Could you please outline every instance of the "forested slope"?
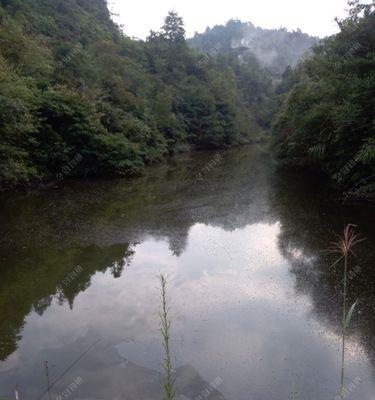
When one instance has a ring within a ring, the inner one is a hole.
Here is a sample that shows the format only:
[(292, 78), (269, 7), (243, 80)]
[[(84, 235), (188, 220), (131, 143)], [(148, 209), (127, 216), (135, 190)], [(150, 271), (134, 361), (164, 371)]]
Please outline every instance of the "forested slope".
[(349, 16), (345, 20), (339, 21), (340, 33), (324, 40), (314, 48), (313, 56), (300, 64), (294, 71), (290, 69), (285, 72), (283, 81), (277, 90), (281, 108), (274, 125), (274, 148), (284, 164), (295, 166), (303, 166), (327, 173), (338, 186), (342, 186), (349, 196), (375, 198), (375, 55), (375, 22), (374, 5), (362, 5), (358, 1), (354, 1)]
[(189, 44), (194, 48), (212, 54), (219, 52), (229, 54), (236, 54), (241, 57), (245, 57), (248, 61), (250, 56), (253, 56), (262, 67), (266, 68), (273, 77), (280, 77), (281, 75), (288, 66), (294, 67), (302, 57), (309, 53), (312, 47), (320, 40), (298, 30), (291, 32), (284, 28), (274, 29), (264, 29), (260, 27), (256, 27), (250, 22), (243, 22), (239, 20), (231, 19), (224, 25), (217, 25), (212, 28), (207, 28), (205, 32), (201, 33), (196, 33), (192, 39), (189, 39)]
[(142, 173), (146, 166), (176, 152), (194, 149), (228, 147), (257, 140), (273, 125), (273, 149), (284, 165), (309, 167), (327, 173), (333, 181), (346, 188), (358, 188), (367, 195), (374, 188), (375, 40), (374, 6), (353, 1), (348, 19), (339, 21), (340, 33), (319, 42), (300, 31), (266, 30), (232, 19), (224, 26), (215, 26), (187, 42), (182, 19), (172, 11), (167, 17), (160, 32), (152, 32), (146, 41), (131, 40), (113, 23), (105, 0), (0, 0), (0, 188), (62, 178), (66, 176), (127, 175)]
[(146, 41), (135, 41), (125, 36), (111, 20), (105, 0), (0, 0), (0, 187), (52, 179), (66, 171), (71, 175), (133, 174), (142, 172), (147, 163), (155, 162), (174, 152), (191, 148), (205, 148), (226, 147), (250, 141), (259, 135), (259, 106), (270, 91), (270, 79), (259, 66), (249, 68), (224, 55), (209, 58), (189, 48), (186, 42), (182, 20), (174, 13), (169, 14), (161, 31), (152, 33)]

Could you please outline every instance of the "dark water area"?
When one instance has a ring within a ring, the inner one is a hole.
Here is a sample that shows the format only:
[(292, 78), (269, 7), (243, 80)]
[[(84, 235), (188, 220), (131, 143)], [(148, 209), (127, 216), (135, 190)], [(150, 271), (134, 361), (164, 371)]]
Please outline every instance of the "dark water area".
[(45, 362), (48, 361), (51, 398), (153, 400), (163, 398), (163, 350), (159, 328), (160, 291), (158, 273), (167, 277), (172, 336), (171, 343), (178, 399), (274, 400), (289, 399), (294, 384), (298, 399), (317, 400), (336, 399), (339, 388), (341, 339), (341, 281), (344, 271), (339, 263), (331, 269), (335, 257), (325, 251), (346, 223), (354, 223), (366, 241), (358, 245), (350, 262), (349, 303), (359, 302), (348, 332), (345, 383), (351, 400), (375, 400), (375, 247), (374, 206), (370, 204), (342, 204), (324, 181), (298, 172), (278, 171), (266, 151), (257, 145), (220, 153), (219, 159), (214, 152), (181, 155), (166, 165), (152, 167), (146, 176), (132, 180), (67, 182), (63, 186), (27, 192), (3, 193), (0, 198), (0, 397), (14, 399), (14, 387), (18, 385), (21, 400), (48, 399)]

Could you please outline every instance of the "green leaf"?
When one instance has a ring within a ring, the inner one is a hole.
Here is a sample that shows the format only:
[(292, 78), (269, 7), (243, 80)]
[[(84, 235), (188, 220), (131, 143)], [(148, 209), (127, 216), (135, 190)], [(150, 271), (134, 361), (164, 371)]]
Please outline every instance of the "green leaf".
[(350, 324), (353, 312), (354, 312), (355, 307), (357, 303), (356, 301), (351, 307), (346, 317), (345, 324), (345, 328), (348, 328)]

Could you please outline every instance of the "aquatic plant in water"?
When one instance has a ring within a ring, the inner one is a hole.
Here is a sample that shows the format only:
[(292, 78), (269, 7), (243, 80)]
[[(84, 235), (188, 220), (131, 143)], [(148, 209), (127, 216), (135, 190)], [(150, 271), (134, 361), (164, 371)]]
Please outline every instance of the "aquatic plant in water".
[(355, 231), (356, 226), (352, 224), (349, 224), (344, 227), (343, 235), (341, 236), (337, 235), (337, 240), (331, 244), (329, 251), (340, 255), (339, 259), (333, 264), (336, 264), (343, 260), (344, 272), (342, 300), (343, 304), (342, 309), (342, 339), (341, 362), (340, 387), (339, 392), (339, 398), (343, 400), (345, 388), (344, 385), (345, 363), (345, 351), (346, 331), (350, 324), (353, 313), (357, 302), (352, 305), (347, 314), (347, 299), (348, 267), (349, 255), (354, 254), (352, 249), (360, 242), (363, 241)]
[(162, 400), (171, 400), (175, 399), (176, 392), (174, 386), (173, 370), (171, 360), (171, 356), (169, 343), (170, 339), (170, 331), (171, 323), (168, 317), (167, 292), (167, 282), (163, 274), (159, 276), (161, 288), (161, 307), (159, 313), (160, 320), (161, 324), (160, 331), (162, 336), (163, 344), (165, 355), (163, 366), (165, 372), (164, 391), (164, 395)]

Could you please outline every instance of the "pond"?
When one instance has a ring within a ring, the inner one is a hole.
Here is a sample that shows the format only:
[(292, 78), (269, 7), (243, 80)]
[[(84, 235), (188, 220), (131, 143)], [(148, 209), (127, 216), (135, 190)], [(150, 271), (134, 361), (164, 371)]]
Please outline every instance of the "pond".
[(319, 400), (336, 399), (340, 382), (341, 350), (341, 297), (343, 270), (340, 263), (332, 267), (335, 256), (325, 251), (346, 223), (354, 223), (366, 241), (359, 244), (350, 262), (348, 303), (359, 302), (347, 335), (345, 381), (348, 399), (375, 400), (375, 272), (374, 268), (375, 238), (373, 204), (343, 204), (324, 180), (304, 173), (280, 171), (261, 144), (228, 151), (185, 154), (171, 159), (167, 164), (151, 167), (145, 176), (133, 179), (69, 181), (58, 186), (24, 192), (3, 193), (0, 199), (0, 397), (14, 399), (16, 384), (20, 399), (94, 399), (161, 400), (163, 393), (163, 350), (158, 312), (160, 304), (160, 273), (165, 274), (171, 329), (171, 347), (178, 399), (274, 400), (289, 399), (295, 387), (296, 399)]

